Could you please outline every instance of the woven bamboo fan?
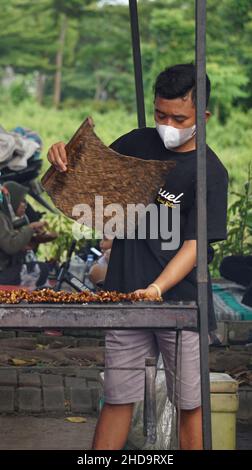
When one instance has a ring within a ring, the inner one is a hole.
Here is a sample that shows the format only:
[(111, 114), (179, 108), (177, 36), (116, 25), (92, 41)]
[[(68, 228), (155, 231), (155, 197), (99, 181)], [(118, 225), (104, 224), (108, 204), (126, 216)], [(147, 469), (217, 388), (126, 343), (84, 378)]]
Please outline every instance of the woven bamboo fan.
[[(170, 161), (148, 160), (122, 155), (105, 146), (93, 131), (93, 122), (91, 118), (87, 118), (80, 127), (66, 146), (68, 161), (67, 171), (63, 173), (58, 172), (52, 165), (42, 178), (42, 185), (51, 198), (57, 208), (70, 218), (77, 220), (81, 216), (73, 215), (73, 207), (80, 204), (88, 204), (92, 211), (92, 227), (94, 227), (95, 201), (95, 196), (102, 196), (104, 209), (109, 204), (120, 204), (126, 214), (127, 204), (144, 204), (145, 206), (154, 201), (156, 195), (174, 164)], [(111, 218), (113, 214), (101, 216), (103, 225)]]

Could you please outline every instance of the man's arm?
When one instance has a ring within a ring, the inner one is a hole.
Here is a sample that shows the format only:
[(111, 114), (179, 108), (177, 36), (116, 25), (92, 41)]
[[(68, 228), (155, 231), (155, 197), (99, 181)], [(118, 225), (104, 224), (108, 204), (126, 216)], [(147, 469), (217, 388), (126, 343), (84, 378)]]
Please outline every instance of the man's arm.
[(24, 226), (18, 230), (16, 230), (9, 228), (4, 217), (0, 216), (1, 229), (0, 236), (0, 247), (5, 253), (9, 255), (13, 255), (24, 249), (25, 247), (30, 241), (34, 232), (33, 228), (29, 225)]
[(196, 240), (186, 240), (180, 249), (177, 253), (167, 265), (158, 277), (154, 281), (153, 279), (153, 284), (156, 284), (158, 288), (154, 287), (150, 285), (145, 289), (140, 289), (135, 292), (137, 293), (145, 293), (147, 296), (154, 297), (159, 293), (158, 289), (159, 287), (161, 295), (163, 294), (181, 281), (185, 277), (189, 274), (196, 265), (197, 255), (197, 244)]
[(192, 271), (193, 267), (196, 266), (197, 252), (197, 244), (196, 240), (186, 240), (178, 252), (167, 265), (162, 272), (154, 282), (160, 287), (162, 294), (173, 287), (177, 284)]

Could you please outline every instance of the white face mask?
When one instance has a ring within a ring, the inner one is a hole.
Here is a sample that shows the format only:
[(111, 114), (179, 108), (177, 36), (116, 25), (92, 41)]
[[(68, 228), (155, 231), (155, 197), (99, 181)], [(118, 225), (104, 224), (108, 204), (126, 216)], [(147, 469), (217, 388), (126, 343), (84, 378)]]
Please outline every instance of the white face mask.
[(166, 125), (162, 125), (156, 122), (156, 128), (160, 136), (163, 141), (166, 148), (170, 149), (178, 147), (182, 145), (192, 138), (196, 133), (196, 125), (193, 125), (192, 127), (181, 129)]

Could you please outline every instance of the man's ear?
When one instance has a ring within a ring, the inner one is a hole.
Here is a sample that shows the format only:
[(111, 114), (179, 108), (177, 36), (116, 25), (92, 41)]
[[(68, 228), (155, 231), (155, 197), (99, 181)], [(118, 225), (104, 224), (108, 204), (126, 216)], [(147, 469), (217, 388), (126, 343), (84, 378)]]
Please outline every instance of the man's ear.
[(205, 114), (206, 118), (206, 123), (208, 121), (211, 116), (212, 115), (210, 111), (206, 110)]

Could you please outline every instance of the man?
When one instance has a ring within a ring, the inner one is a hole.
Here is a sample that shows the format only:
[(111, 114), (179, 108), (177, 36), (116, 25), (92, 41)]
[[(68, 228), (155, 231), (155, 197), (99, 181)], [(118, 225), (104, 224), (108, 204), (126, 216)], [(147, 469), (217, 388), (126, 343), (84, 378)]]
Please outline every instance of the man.
[(93, 285), (98, 287), (102, 287), (106, 276), (109, 261), (111, 249), (111, 240), (106, 239), (102, 239), (99, 244), (99, 246), (102, 252), (102, 256), (93, 264), (89, 272), (89, 278), (93, 284)]
[[(160, 207), (166, 203), (169, 194), (180, 202), (180, 244), (176, 250), (163, 250), (161, 236), (157, 239), (114, 239), (104, 289), (126, 292), (137, 291), (151, 297), (161, 294), (164, 300), (197, 300), (196, 263), (197, 246), (196, 241), (196, 118), (195, 98), (196, 92), (195, 68), (193, 64), (181, 64), (166, 69), (157, 77), (154, 89), (154, 116), (157, 128), (135, 129), (115, 141), (111, 146), (116, 151), (122, 154), (147, 159), (172, 160), (177, 164), (168, 175), (163, 188), (157, 188), (156, 204)], [(168, 331), (120, 330), (122, 331), (107, 331), (104, 384), (104, 404), (97, 425), (93, 443), (93, 449), (121, 449), (125, 444), (130, 427), (134, 403), (144, 399), (144, 372), (137, 370), (119, 371), (112, 368), (143, 368), (146, 356), (157, 356), (161, 351), (166, 371), (166, 380), (169, 399), (172, 391), (175, 333)], [(202, 439), (199, 342), (198, 331), (182, 331), (182, 361), (181, 376), (177, 386), (181, 391), (180, 445), (181, 449), (202, 449)], [(214, 257), (210, 243), (226, 238), (226, 218), (228, 175), (226, 169), (211, 149), (207, 146), (207, 211), (208, 263)], [(52, 147), (49, 152), (49, 160), (61, 171), (66, 171), (67, 161), (63, 142)], [(208, 272), (209, 314), (209, 331), (216, 329), (210, 276)], [(210, 81), (206, 76), (206, 86), (207, 106), (210, 94)], [(206, 110), (205, 116), (207, 121), (211, 113)]]
[[(5, 285), (20, 285), (21, 281), (21, 271), (24, 264), (28, 272), (26, 277), (29, 281), (29, 272), (34, 268), (32, 264), (27, 265), (25, 262), (25, 251), (30, 248), (33, 241), (40, 235), (45, 232), (46, 221), (38, 221), (30, 223), (24, 221), (24, 224), (15, 228), (13, 218), (17, 217), (21, 219), (25, 216), (26, 208), (26, 203), (25, 198), (28, 190), (26, 187), (15, 182), (10, 181), (4, 184), (1, 191), (0, 214), (0, 284)], [(48, 275), (48, 268), (45, 263), (39, 262), (39, 268), (37, 278), (37, 287), (44, 284)], [(8, 196), (9, 204), (6, 202)]]

